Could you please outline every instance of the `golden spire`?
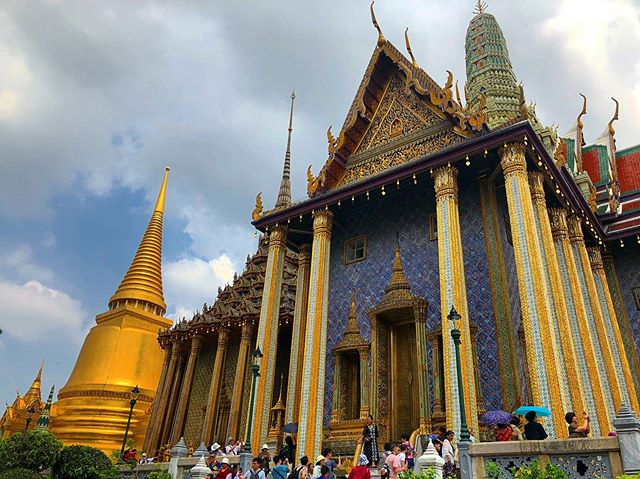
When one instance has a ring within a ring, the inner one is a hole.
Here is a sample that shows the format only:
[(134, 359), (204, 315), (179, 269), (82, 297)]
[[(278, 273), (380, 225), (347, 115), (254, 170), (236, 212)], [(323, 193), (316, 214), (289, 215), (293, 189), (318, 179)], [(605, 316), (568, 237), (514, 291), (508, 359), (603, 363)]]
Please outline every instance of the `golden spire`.
[(146, 303), (159, 308), (161, 316), (166, 310), (166, 305), (163, 296), (161, 265), (162, 243), (162, 226), (169, 167), (166, 167), (165, 173), (152, 216), (133, 260), (127, 272), (114, 295), (109, 299), (109, 308), (117, 306), (121, 302), (128, 301), (132, 303), (137, 300), (142, 303), (141, 308)]
[(404, 274), (402, 261), (399, 248), (399, 244), (397, 241), (396, 245), (396, 249), (393, 264), (393, 269), (391, 279), (388, 285), (385, 290), (386, 294), (394, 290), (410, 290), (409, 284)]
[(378, 32), (378, 36), (377, 45), (378, 47), (382, 47), (386, 42), (386, 40), (378, 23), (376, 19), (373, 6), (375, 2), (376, 1), (372, 0), (370, 6), (371, 19), (374, 26)]
[(291, 142), (294, 101), (296, 96), (294, 91), (291, 92), (291, 101), (287, 145), (286, 149), (283, 173), (279, 192), (275, 207), (278, 208), (285, 208), (291, 205), (290, 169), (291, 151), (290, 153)]
[(582, 122), (581, 117), (587, 114), (587, 100), (586, 96), (581, 93), (580, 94), (580, 95), (583, 99), (583, 107), (581, 111), (581, 112), (577, 118), (577, 126), (579, 138), (578, 137), (579, 141), (583, 141), (582, 134), (582, 132), (584, 125)]
[(616, 106), (614, 115), (608, 124), (608, 130), (612, 138), (615, 134), (615, 131), (613, 127), (613, 122), (619, 119), (619, 103), (616, 99), (612, 97), (612, 100), (615, 102)]
[(43, 360), (39, 369), (38, 373), (33, 381), (31, 386), (27, 392), (24, 397), (25, 402), (27, 405), (31, 404), (35, 399), (40, 400), (41, 396), (42, 373), (44, 365), (44, 360)]
[(350, 310), (346, 327), (344, 334), (352, 333), (359, 334), (359, 327), (358, 323), (356, 307), (355, 292), (353, 292), (350, 306)]
[(405, 32), (405, 40), (406, 48), (409, 54), (413, 64), (414, 68), (419, 68), (411, 48), (409, 39), (408, 34), (408, 27), (406, 27)]

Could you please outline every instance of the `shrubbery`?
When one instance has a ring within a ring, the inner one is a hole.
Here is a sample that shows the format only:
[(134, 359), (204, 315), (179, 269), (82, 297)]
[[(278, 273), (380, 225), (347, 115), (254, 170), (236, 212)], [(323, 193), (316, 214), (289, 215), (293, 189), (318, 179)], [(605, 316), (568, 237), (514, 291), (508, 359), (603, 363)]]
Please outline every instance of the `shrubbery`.
[(21, 468), (14, 469), (6, 470), (0, 473), (0, 479), (43, 479), (43, 477), (37, 472), (33, 470)]
[(105, 477), (109, 477), (115, 469), (108, 457), (101, 451), (95, 448), (86, 446), (74, 445), (63, 449), (53, 467), (53, 479), (101, 479)]
[(27, 432), (14, 434), (7, 439), (0, 442), (0, 471), (14, 470), (19, 469), (25, 469), (39, 472), (51, 468), (63, 448), (63, 444), (47, 431), (34, 430)]

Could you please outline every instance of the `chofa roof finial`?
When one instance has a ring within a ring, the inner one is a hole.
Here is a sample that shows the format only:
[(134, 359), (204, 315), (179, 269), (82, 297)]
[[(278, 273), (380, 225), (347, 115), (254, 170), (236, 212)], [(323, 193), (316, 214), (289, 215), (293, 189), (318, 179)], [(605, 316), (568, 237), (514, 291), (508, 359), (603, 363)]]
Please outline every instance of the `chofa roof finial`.
[(376, 19), (373, 6), (375, 2), (376, 1), (372, 0), (370, 7), (371, 19), (374, 26), (378, 32), (378, 38), (377, 43), (378, 47), (382, 47), (386, 42), (386, 40), (378, 23)]
[(406, 27), (405, 32), (405, 42), (407, 51), (409, 54), (413, 64), (414, 68), (419, 68), (411, 48), (409, 39), (408, 34), (408, 27)]
[(612, 100), (615, 102), (616, 106), (614, 115), (608, 124), (608, 129), (609, 133), (612, 137), (615, 135), (615, 131), (613, 127), (613, 122), (619, 119), (619, 103), (616, 99), (612, 97)]

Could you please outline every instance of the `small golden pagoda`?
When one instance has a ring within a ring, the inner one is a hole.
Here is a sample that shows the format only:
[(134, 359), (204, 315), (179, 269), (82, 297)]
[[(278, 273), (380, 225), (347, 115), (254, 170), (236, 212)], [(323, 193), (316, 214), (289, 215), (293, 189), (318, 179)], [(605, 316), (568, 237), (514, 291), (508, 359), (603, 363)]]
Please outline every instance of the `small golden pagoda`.
[(27, 428), (30, 430), (34, 428), (44, 406), (44, 404), (41, 400), (41, 382), (43, 366), (42, 364), (26, 395), (22, 396), (18, 392), (12, 405), (7, 405), (4, 413), (0, 420), (0, 438), (6, 438), (17, 432), (24, 432)]
[(108, 453), (120, 448), (130, 407), (130, 391), (137, 385), (140, 391), (133, 413), (129, 437), (134, 439), (136, 444), (141, 445), (148, 421), (148, 412), (155, 395), (162, 367), (163, 356), (156, 339), (159, 330), (171, 326), (172, 322), (163, 317), (166, 307), (163, 296), (161, 269), (162, 237), (162, 224), (169, 167), (167, 167), (154, 210), (146, 231), (129, 269), (114, 295), (110, 298), (108, 311), (96, 316), (96, 323), (87, 336), (70, 377), (64, 387), (60, 390), (50, 429), (64, 444), (81, 444), (96, 447)]

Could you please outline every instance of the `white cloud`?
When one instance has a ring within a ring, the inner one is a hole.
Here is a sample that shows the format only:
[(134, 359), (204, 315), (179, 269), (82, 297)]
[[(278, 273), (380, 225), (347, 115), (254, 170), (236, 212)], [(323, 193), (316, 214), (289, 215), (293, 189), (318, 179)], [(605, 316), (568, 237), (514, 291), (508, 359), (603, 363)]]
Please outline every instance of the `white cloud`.
[(0, 326), (9, 339), (14, 339), (20, 342), (31, 343), (63, 338), (77, 342), (83, 338), (84, 334), (83, 324), (86, 314), (79, 301), (74, 299), (65, 293), (48, 287), (37, 281), (29, 281), (22, 285), (0, 280)]
[(174, 310), (167, 316), (175, 320), (185, 317), (189, 320), (195, 311), (201, 309), (204, 302), (211, 304), (217, 293), (217, 288), (232, 281), (235, 269), (232, 261), (227, 255), (223, 254), (209, 261), (194, 257), (185, 258), (172, 262), (166, 262), (164, 266), (163, 277), (165, 288), (165, 297), (169, 310)]
[(3, 277), (2, 272), (9, 273), (10, 276), (18, 280), (23, 281), (35, 280), (45, 282), (50, 282), (53, 276), (52, 271), (47, 268), (36, 265), (32, 259), (32, 249), (27, 245), (20, 245), (0, 258), (0, 277)]

